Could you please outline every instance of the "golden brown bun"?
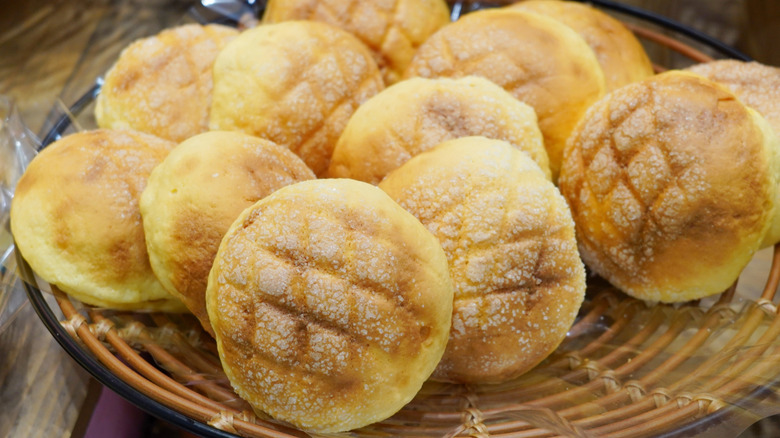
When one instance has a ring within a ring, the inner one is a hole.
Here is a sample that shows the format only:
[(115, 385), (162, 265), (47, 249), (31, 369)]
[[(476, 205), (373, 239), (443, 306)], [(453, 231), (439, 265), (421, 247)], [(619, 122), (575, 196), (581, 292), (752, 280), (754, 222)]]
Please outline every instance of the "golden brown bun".
[(69, 135), (47, 147), (32, 162), (18, 183), (11, 209), (11, 227), (18, 249), (40, 277), (86, 304), (107, 308), (182, 311), (185, 307), (166, 291), (153, 274), (148, 259), (138, 202), (151, 170), (161, 162), (175, 144), (149, 135), (131, 131), (97, 130)]
[(222, 237), (242, 211), (279, 188), (297, 182), (314, 178), (314, 174), (297, 156), (287, 149), (268, 141), (237, 132), (211, 131), (191, 138), (178, 145), (152, 173), (141, 198), (140, 205), (149, 257), (154, 272), (167, 291), (181, 300), (198, 319), (206, 330), (213, 335), (206, 310), (205, 297), (208, 275)]
[[(692, 66), (688, 70), (708, 78), (726, 87), (748, 106), (760, 113), (767, 121), (776, 135), (780, 136), (780, 68), (764, 65), (757, 62), (746, 62), (734, 60), (719, 60)], [(777, 208), (771, 228), (767, 233), (762, 243), (762, 247), (771, 246), (780, 241), (780, 208)], [(780, 207), (780, 197), (774, 202)], [(777, 174), (780, 179), (780, 168)]]
[(326, 1), (312, 0), (269, 0), (263, 18), (263, 23), (274, 23), (291, 20), (311, 20), (324, 22), (343, 29), (353, 34), (371, 50), (387, 85), (398, 81), (412, 58), (418, 46), (442, 26), (450, 22), (449, 8), (444, 0), (397, 0), (389, 1), (339, 0)]
[(400, 82), (371, 98), (354, 113), (336, 145), (328, 173), (332, 177), (346, 177), (377, 184), (390, 172), (414, 156), (444, 141), (460, 137), (477, 135), (504, 140), (531, 156), (550, 178), (549, 162), (533, 109), (514, 98), (500, 87), (483, 78), (472, 76), (459, 79), (436, 79), (414, 78)]
[(532, 368), (551, 353), (565, 337), (577, 314), (585, 293), (585, 271), (578, 254), (572, 218), (564, 199), (536, 164), (526, 155), (505, 142), (478, 137), (466, 137), (442, 143), (430, 151), (421, 153), (387, 176), (379, 186), (402, 206), (418, 218), (441, 242), (447, 256), (455, 291), (452, 327), (446, 351), (433, 377), (437, 379), (461, 382), (498, 382), (513, 378)]
[(591, 108), (573, 133), (566, 151), (559, 185), (574, 214), (581, 255), (587, 265), (620, 289), (640, 299), (667, 302), (686, 301), (721, 292), (730, 286), (758, 248), (773, 215), (777, 184), (777, 140), (765, 120), (715, 83), (691, 73), (671, 71), (614, 91)]
[(510, 9), (527, 11), (544, 15), (554, 19), (570, 27), (582, 36), (595, 53), (604, 73), (606, 82), (606, 91), (610, 91), (630, 83), (644, 79), (654, 74), (652, 64), (644, 49), (633, 33), (619, 21), (589, 5), (572, 1), (526, 0), (509, 6)]
[(468, 75), (482, 76), (501, 86), (518, 99), (530, 105), (535, 110), (548, 154), (553, 178), (557, 179), (563, 149), (570, 132), (587, 108), (605, 93), (604, 76), (593, 52), (584, 40), (570, 28), (552, 19), (532, 13), (503, 9), (499, 10), (484, 10), (468, 14), (457, 21), (442, 28), (420, 46), (406, 73), (407, 77), (417, 76), (430, 77), (460, 77)]
[(238, 394), (256, 409), (309, 431), (332, 432), (352, 429), (387, 418), (412, 399), (439, 362), (447, 340), (452, 312), (452, 285), (441, 245), (419, 222), (376, 187), (349, 179), (331, 179), (300, 182), (280, 189), (243, 212), (223, 239), (208, 281), (207, 306), (225, 372)]
[(136, 41), (123, 50), (116, 62), (107, 73), (95, 106), (95, 115), (98, 125), (103, 128), (132, 129), (152, 134), (162, 138), (178, 142), (208, 129), (208, 114), (211, 103), (212, 81), (212, 65), (218, 53), (226, 43), (238, 35), (238, 30), (224, 26), (190, 24), (162, 31), (157, 35)]
[(283, 23), (264, 25), (245, 31), (221, 52), (214, 65), (214, 89), (210, 125), (212, 130), (237, 130), (266, 139), (287, 147), (302, 158), (317, 175), (322, 175), (327, 169), (333, 148), (349, 118), (358, 106), (383, 88), (381, 75), (368, 49), (353, 36), (342, 30), (323, 23), (304, 21), (289, 21)]

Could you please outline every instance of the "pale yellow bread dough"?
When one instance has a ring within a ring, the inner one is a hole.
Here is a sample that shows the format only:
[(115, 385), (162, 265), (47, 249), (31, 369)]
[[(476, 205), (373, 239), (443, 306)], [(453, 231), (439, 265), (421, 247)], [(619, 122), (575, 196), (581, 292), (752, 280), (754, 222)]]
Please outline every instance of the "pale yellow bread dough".
[(632, 296), (649, 301), (674, 302), (693, 300), (721, 292), (732, 285), (760, 245), (774, 215), (777, 187), (778, 141), (765, 119), (738, 100), (728, 90), (698, 75), (680, 71), (670, 71), (616, 90), (591, 107), (573, 133), (566, 151), (559, 186), (572, 209), (582, 258), (592, 270)]
[(593, 50), (605, 75), (607, 92), (654, 75), (653, 65), (643, 47), (631, 31), (618, 20), (588, 4), (571, 1), (545, 0), (527, 0), (508, 6), (508, 8), (541, 14), (559, 21), (575, 30), (588, 44)]
[(214, 130), (237, 130), (275, 142), (292, 150), (319, 176), (326, 172), (334, 146), (349, 118), (357, 107), (384, 87), (381, 75), (369, 50), (352, 35), (338, 28), (323, 23), (311, 21), (288, 21), (275, 24), (262, 25), (245, 31), (225, 47), (216, 60), (214, 67), (214, 90), (209, 126)]
[(445, 0), (293, 0), (269, 0), (262, 19), (265, 24), (291, 20), (311, 20), (324, 22), (341, 28), (353, 34), (371, 50), (387, 84), (393, 84), (399, 80), (419, 45), (442, 26), (450, 22), (449, 8)]
[(534, 108), (547, 150), (553, 179), (556, 181), (566, 140), (584, 111), (605, 93), (604, 74), (593, 51), (581, 36), (564, 24), (539, 14), (500, 8), (469, 13), (455, 22), (443, 27), (420, 46), (406, 72), (406, 77), (449, 77), (456, 78), (471, 75), (483, 76), (501, 86), (516, 98)]
[(162, 31), (156, 35), (135, 41), (123, 50), (115, 63), (106, 74), (102, 88), (96, 102), (95, 115), (98, 125), (103, 128), (138, 130), (177, 142), (207, 130), (212, 88), (212, 66), (217, 55), (226, 43), (238, 35), (238, 30), (225, 26), (188, 24)]
[(228, 231), (221, 244), (211, 272), (207, 292), (207, 306), (225, 372), (238, 394), (255, 408), (310, 432), (338, 432), (356, 428), (387, 418), (411, 400), (439, 362), (447, 341), (452, 312), (452, 284), (448, 274), (446, 257), (438, 241), (420, 223), (375, 186), (349, 179), (327, 179), (302, 182), (284, 187), (245, 210)]
[(242, 211), (279, 188), (299, 181), (314, 179), (314, 175), (301, 159), (290, 151), (269, 141), (237, 132), (213, 131), (194, 136), (178, 145), (152, 173), (139, 202), (151, 265), (162, 285), (173, 295), (180, 299), (199, 320), (205, 329), (213, 335), (206, 310), (205, 297), (208, 275), (222, 237)]
[(496, 383), (511, 379), (531, 369), (556, 349), (575, 320), (585, 293), (585, 270), (578, 254), (571, 214), (562, 196), (533, 160), (506, 142), (479, 137), (465, 137), (441, 143), (430, 151), (419, 154), (388, 175), (378, 186), (416, 217), (439, 239), (447, 256), (455, 291), (452, 328), (446, 351), (434, 375), (435, 379), (468, 383)]
[(348, 123), (335, 148), (328, 174), (332, 177), (346, 177), (377, 184), (390, 172), (414, 156), (444, 141), (460, 137), (477, 135), (504, 140), (530, 155), (550, 178), (549, 162), (534, 110), (492, 82), (478, 76), (469, 76), (458, 79), (441, 78), (437, 79), (412, 78), (389, 87), (370, 99), (357, 110)]
[[(708, 78), (726, 87), (748, 106), (760, 113), (767, 121), (776, 135), (780, 136), (780, 68), (766, 65), (756, 62), (746, 62), (735, 60), (717, 60), (711, 62), (694, 65), (687, 70)], [(762, 247), (768, 247), (780, 242), (780, 208), (777, 208), (771, 226), (762, 243)], [(780, 189), (778, 189), (778, 197), (774, 204), (780, 206)], [(780, 181), (780, 172), (777, 177)]]
[(149, 263), (138, 203), (150, 173), (176, 144), (150, 135), (132, 131), (95, 130), (68, 135), (47, 147), (33, 159), (17, 186), (11, 210), (11, 226), (17, 247), (35, 272), (42, 278), (78, 300), (90, 305), (115, 309), (184, 311), (184, 305), (166, 291), (154, 275)]

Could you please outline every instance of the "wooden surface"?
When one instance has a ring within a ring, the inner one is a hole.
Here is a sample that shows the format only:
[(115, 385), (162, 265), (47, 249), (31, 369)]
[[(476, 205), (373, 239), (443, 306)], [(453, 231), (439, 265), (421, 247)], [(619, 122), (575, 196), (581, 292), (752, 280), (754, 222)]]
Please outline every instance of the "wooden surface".
[[(37, 133), (42, 131), (57, 99), (70, 103), (83, 93), (117, 56), (122, 47), (132, 40), (186, 20), (186, 11), (193, 2), (164, 0), (110, 1), (37, 0), (25, 2), (4, 2), (0, 14), (0, 93), (15, 96), (24, 119)], [(89, 416), (92, 401), (89, 396), (90, 378), (56, 343), (27, 304), (6, 331), (0, 334), (0, 437), (68, 437), (83, 429), (83, 423)], [(623, 0), (671, 17), (730, 43), (756, 59), (769, 64), (780, 65), (780, 2), (773, 0)], [(753, 297), (761, 292), (770, 254), (764, 250), (740, 281), (740, 292)]]

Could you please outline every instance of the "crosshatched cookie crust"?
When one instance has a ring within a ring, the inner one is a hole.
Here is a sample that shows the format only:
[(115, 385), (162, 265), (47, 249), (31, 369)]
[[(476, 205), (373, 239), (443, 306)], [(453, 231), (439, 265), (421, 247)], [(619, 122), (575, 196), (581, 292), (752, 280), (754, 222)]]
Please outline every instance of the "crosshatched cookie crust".
[(314, 179), (314, 175), (301, 159), (290, 151), (269, 141), (237, 132), (212, 131), (194, 136), (178, 145), (152, 173), (140, 201), (144, 230), (152, 268), (164, 287), (173, 295), (181, 299), (209, 333), (213, 334), (206, 310), (205, 295), (209, 272), (221, 240), (230, 226), (244, 209), (281, 187), (308, 179)]
[(529, 154), (550, 178), (549, 162), (534, 110), (492, 82), (478, 76), (469, 76), (458, 79), (441, 78), (437, 79), (411, 78), (386, 89), (370, 99), (358, 109), (348, 123), (335, 148), (329, 170), (329, 176), (350, 178), (377, 184), (390, 172), (414, 156), (446, 140), (468, 136), (480, 136), (504, 140)]
[(352, 35), (338, 28), (323, 23), (310, 21), (290, 21), (282, 23), (263, 25), (245, 31), (224, 48), (215, 61), (213, 99), (209, 125), (212, 130), (237, 130), (266, 139), (287, 147), (302, 158), (318, 177), (326, 171), (334, 147), (347, 121), (357, 107), (384, 87), (380, 72), (369, 50)]
[(748, 108), (723, 87), (692, 73), (672, 71), (614, 91), (590, 109), (570, 138), (559, 184), (574, 214), (581, 254), (587, 265), (617, 287), (639, 299), (667, 302), (686, 301), (722, 292), (732, 284), (758, 248), (768, 228), (775, 208), (778, 168), (777, 140), (767, 122), (756, 112)]
[(529, 0), (511, 4), (508, 8), (541, 14), (557, 20), (575, 30), (588, 44), (593, 50), (605, 75), (607, 92), (654, 75), (652, 64), (643, 47), (631, 31), (618, 20), (588, 4), (570, 1)]
[(577, 251), (572, 218), (564, 199), (533, 160), (507, 143), (482, 137), (467, 137), (442, 143), (430, 151), (421, 153), (387, 176), (379, 186), (402, 206), (413, 214), (439, 239), (446, 253), (455, 290), (452, 327), (446, 352), (433, 376), (437, 379), (461, 382), (499, 382), (513, 378), (532, 368), (554, 351), (573, 323), (584, 298), (586, 273)]
[(139, 207), (139, 199), (152, 169), (162, 161), (176, 144), (153, 136), (133, 131), (94, 130), (69, 135), (45, 148), (30, 164), (17, 186), (11, 209), (11, 227), (18, 248), (35, 272), (48, 282), (86, 304), (109, 308), (184, 311), (184, 306), (166, 291), (154, 275), (149, 262)]
[(391, 0), (387, 1), (345, 0), (270, 0), (267, 4), (263, 19), (263, 23), (273, 23), (290, 20), (308, 20), (321, 21), (341, 28), (353, 34), (372, 50), (387, 85), (397, 82), (401, 77), (419, 45), (442, 26), (450, 22), (449, 8), (445, 0)]
[(470, 13), (441, 29), (420, 46), (405, 74), (406, 77), (459, 77), (473, 75), (485, 77), (502, 87), (516, 98), (534, 108), (548, 153), (553, 178), (557, 180), (564, 145), (571, 131), (587, 108), (605, 93), (604, 74), (593, 51), (574, 30), (555, 20), (538, 14), (502, 8)]
[(239, 35), (237, 30), (226, 26), (189, 24), (165, 30), (156, 35), (136, 41), (123, 50), (116, 62), (107, 73), (95, 107), (96, 121), (101, 128), (133, 129), (178, 142), (207, 130), (212, 89), (212, 66), (217, 55), (227, 42)]
[(423, 225), (376, 187), (355, 180), (331, 179), (307, 181), (284, 187), (244, 211), (225, 236), (211, 271), (207, 293), (207, 306), (225, 371), (238, 394), (255, 408), (306, 430), (325, 432), (345, 431), (387, 418), (412, 399), (438, 363), (447, 341), (452, 311), (452, 288), (442, 247)]
[[(739, 99), (748, 106), (759, 112), (767, 121), (776, 135), (780, 138), (780, 68), (761, 64), (757, 62), (746, 62), (735, 60), (718, 60), (710, 62), (694, 65), (687, 70), (708, 78), (726, 87)], [(767, 233), (762, 243), (762, 247), (771, 246), (780, 241), (780, 207), (778, 207), (775, 212), (771, 228)], [(780, 206), (780, 188), (775, 204)]]

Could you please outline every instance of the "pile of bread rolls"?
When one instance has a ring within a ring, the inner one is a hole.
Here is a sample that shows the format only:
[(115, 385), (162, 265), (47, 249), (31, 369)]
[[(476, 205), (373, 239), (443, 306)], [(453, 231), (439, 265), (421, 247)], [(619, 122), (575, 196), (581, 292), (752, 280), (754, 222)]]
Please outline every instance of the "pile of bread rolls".
[(468, 383), (493, 383), (515, 378), (537, 365), (556, 349), (573, 323), (585, 294), (585, 266), (639, 300), (670, 302), (690, 300), (721, 292), (734, 282), (755, 251), (780, 240), (779, 189), (780, 69), (729, 60), (656, 75), (641, 45), (621, 23), (596, 9), (574, 2), (533, 0), (468, 14), (451, 23), (445, 1), (270, 0), (261, 25), (242, 31), (215, 25), (184, 25), (128, 45), (107, 75), (94, 112), (100, 129), (70, 135), (43, 149), (19, 181), (11, 211), (11, 226), (20, 252), (42, 278), (85, 303), (105, 308), (192, 312), (216, 340), (225, 372), (237, 393), (256, 409), (308, 431), (335, 432), (357, 428), (389, 417), (415, 396), (426, 379)]

